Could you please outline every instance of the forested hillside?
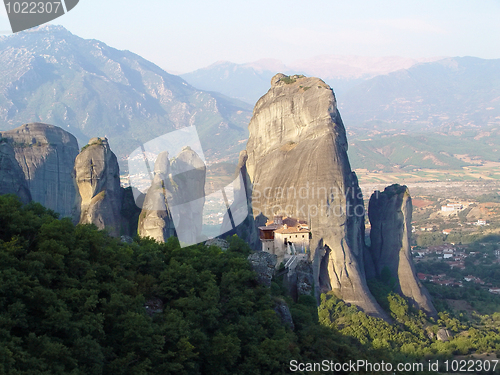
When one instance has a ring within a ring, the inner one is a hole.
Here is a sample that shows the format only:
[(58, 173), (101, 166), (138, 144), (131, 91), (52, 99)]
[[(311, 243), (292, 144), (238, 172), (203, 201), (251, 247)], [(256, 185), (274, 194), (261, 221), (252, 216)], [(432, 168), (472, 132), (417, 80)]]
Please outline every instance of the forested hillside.
[(310, 361), (369, 358), (370, 353), (362, 353), (359, 347), (330, 329), (319, 325), (314, 301), (305, 301), (290, 307), (295, 323), (295, 332), (283, 324), (274, 310), (277, 300), (283, 300), (278, 286), (273, 297), (270, 289), (258, 285), (247, 258), (249, 247), (236, 237), (230, 238), (230, 249), (223, 253), (219, 248), (199, 245), (181, 249), (175, 237), (162, 245), (148, 239), (137, 239), (133, 244), (125, 244), (90, 225), (73, 225), (69, 219), (58, 220), (54, 213), (35, 203), (22, 207), (15, 196), (0, 196), (0, 374), (9, 374), (266, 374), (288, 373), (289, 360)]
[[(23, 206), (15, 196), (0, 196), (0, 374), (241, 374), (290, 374), (290, 361), (301, 363), (316, 363), (326, 360), (338, 363), (361, 360), (373, 363), (416, 363), (476, 353), (490, 353), (490, 360), (496, 359), (495, 352), (500, 352), (499, 316), (476, 316), (472, 320), (442, 312), (437, 322), (412, 309), (405, 300), (392, 292), (390, 276), (370, 283), (370, 288), (383, 307), (392, 315), (393, 325), (371, 317), (337, 299), (332, 292), (323, 296), (319, 309), (313, 297), (303, 296), (295, 303), (286, 294), (278, 277), (269, 288), (258, 285), (255, 274), (246, 258), (250, 252), (246, 243), (235, 236), (228, 238), (230, 245), (228, 251), (202, 245), (181, 248), (175, 237), (161, 244), (148, 239), (136, 238), (132, 244), (123, 243), (91, 225), (73, 225), (69, 219), (59, 220), (56, 214), (36, 203)], [(284, 302), (289, 306), (294, 328), (281, 320), (275, 309)], [(435, 334), (444, 327), (454, 335), (449, 342), (440, 342)], [(357, 373), (382, 373), (362, 370)], [(312, 371), (307, 374), (333, 373)]]

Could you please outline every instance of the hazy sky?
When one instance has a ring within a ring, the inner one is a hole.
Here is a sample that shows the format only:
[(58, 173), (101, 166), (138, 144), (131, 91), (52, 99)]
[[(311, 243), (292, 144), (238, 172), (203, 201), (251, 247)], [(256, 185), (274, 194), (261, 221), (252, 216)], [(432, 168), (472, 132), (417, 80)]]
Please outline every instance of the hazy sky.
[[(429, 57), (434, 56), (475, 56), (483, 58), (500, 58), (500, 0), (377, 0), (308, 0), (255, 0), (251, 1), (235, 0), (80, 0), (79, 4), (69, 13), (53, 21), (81, 37), (98, 39), (115, 48), (130, 50), (172, 72), (188, 72), (211, 64), (221, 59), (239, 63), (249, 62), (264, 58), (275, 58), (287, 63), (297, 60), (325, 54), (371, 56)], [(0, 15), (0, 30), (8, 30), (9, 26), (3, 6)]]

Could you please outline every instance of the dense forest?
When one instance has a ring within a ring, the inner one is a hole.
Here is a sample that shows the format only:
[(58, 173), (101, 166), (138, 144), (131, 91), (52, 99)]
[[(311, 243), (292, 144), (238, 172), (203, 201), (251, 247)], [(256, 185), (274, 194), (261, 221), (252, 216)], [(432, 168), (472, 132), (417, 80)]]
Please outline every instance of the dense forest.
[(277, 300), (285, 298), (278, 286), (271, 289), (259, 285), (247, 259), (249, 247), (237, 237), (229, 237), (230, 247), (225, 253), (219, 247), (199, 245), (181, 249), (176, 237), (161, 245), (149, 239), (136, 238), (133, 244), (123, 243), (90, 225), (73, 225), (69, 219), (57, 220), (57, 215), (34, 202), (24, 206), (13, 196), (0, 196), (0, 374), (287, 374), (290, 360), (311, 361), (369, 358), (360, 345), (319, 324), (315, 300), (305, 300), (290, 307), (296, 327), (294, 331), (282, 322), (274, 310)]
[[(319, 308), (314, 297), (302, 296), (295, 302), (288, 296), (278, 278), (273, 281), (271, 288), (260, 286), (247, 258), (251, 251), (244, 241), (235, 236), (227, 238), (231, 247), (226, 251), (203, 244), (182, 248), (175, 237), (162, 244), (147, 238), (135, 238), (133, 243), (125, 243), (90, 225), (73, 225), (69, 219), (58, 219), (57, 214), (36, 203), (22, 205), (14, 195), (0, 196), (0, 374), (134, 374), (291, 374), (290, 362), (315, 363), (325, 360), (341, 363), (362, 360), (370, 362), (413, 363), (481, 352), (490, 354), (493, 360), (500, 351), (500, 314), (471, 318), (441, 312), (439, 321), (430, 320), (420, 312), (413, 310), (403, 298), (393, 292), (390, 275), (385, 280), (373, 280), (370, 286), (376, 297), (392, 316), (392, 324), (371, 317), (339, 300), (331, 293), (322, 295)], [(293, 320), (293, 326), (282, 320), (275, 310), (279, 304), (288, 306)], [(437, 340), (437, 330), (447, 328), (454, 335), (448, 343)], [(361, 371), (357, 373), (382, 373), (378, 371)], [(332, 372), (306, 372), (313, 374)]]

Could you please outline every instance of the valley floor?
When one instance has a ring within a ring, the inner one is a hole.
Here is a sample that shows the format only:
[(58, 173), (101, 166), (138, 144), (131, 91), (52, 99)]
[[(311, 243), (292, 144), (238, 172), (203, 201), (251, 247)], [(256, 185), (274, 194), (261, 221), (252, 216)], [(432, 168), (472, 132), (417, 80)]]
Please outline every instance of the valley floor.
[(489, 161), (476, 166), (470, 166), (459, 169), (418, 169), (411, 171), (404, 171), (384, 172), (370, 171), (360, 168), (354, 169), (361, 184), (388, 184), (397, 183), (409, 185), (413, 183), (448, 182), (473, 182), (479, 180), (496, 181), (500, 181), (500, 162)]

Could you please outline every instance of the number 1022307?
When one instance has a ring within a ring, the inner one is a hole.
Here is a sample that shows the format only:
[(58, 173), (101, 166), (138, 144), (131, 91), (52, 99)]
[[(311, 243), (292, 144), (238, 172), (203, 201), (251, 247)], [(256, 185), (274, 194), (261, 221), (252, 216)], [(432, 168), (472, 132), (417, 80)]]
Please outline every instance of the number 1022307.
[(10, 1), (5, 3), (6, 9), (9, 14), (13, 13), (18, 14), (40, 14), (44, 13), (49, 14), (54, 13), (58, 13), (61, 6), (61, 2), (24, 2), (16, 1), (10, 2)]

